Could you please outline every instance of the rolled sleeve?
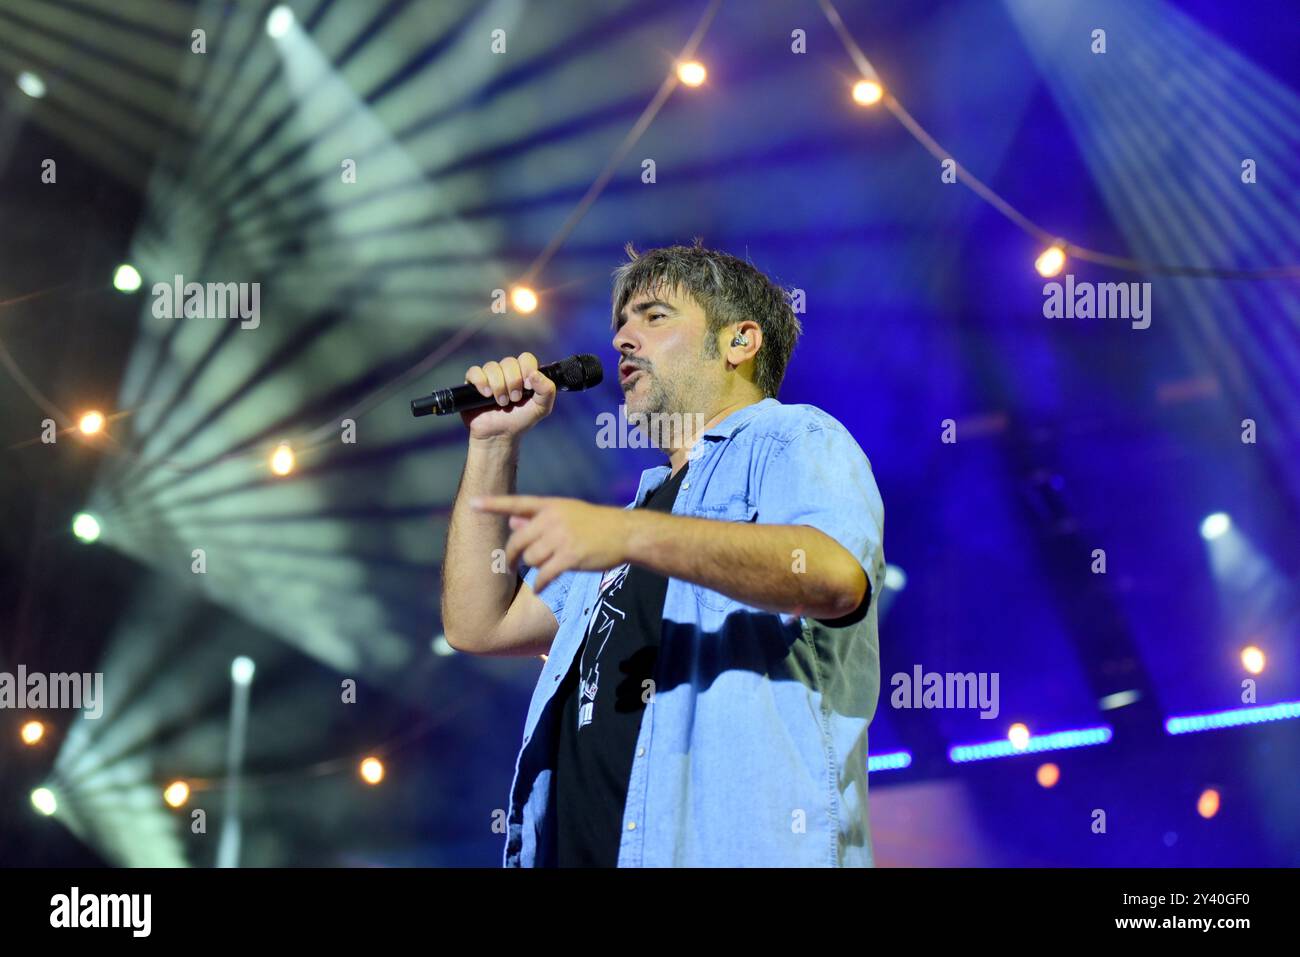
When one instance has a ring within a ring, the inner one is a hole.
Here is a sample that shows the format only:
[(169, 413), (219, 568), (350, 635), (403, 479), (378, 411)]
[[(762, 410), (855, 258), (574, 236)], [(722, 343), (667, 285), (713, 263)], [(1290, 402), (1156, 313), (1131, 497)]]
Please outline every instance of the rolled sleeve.
[[(569, 570), (560, 574), (553, 580), (539, 593), (539, 597), (547, 604), (558, 622), (562, 621), (562, 612), (575, 574)], [(534, 584), (539, 572), (539, 568), (530, 567), (523, 580), (536, 592)]]
[(877, 595), (883, 583), (883, 503), (867, 457), (853, 437), (837, 423), (835, 427), (821, 427), (805, 430), (787, 442), (766, 466), (758, 493), (758, 518), (762, 523), (812, 526), (827, 535), (857, 558), (870, 584), (870, 595)]

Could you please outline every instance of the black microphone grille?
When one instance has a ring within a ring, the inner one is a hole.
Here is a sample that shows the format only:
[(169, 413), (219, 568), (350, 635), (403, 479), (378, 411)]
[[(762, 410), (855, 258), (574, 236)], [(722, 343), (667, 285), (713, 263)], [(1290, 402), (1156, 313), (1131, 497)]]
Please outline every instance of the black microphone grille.
[(603, 381), (603, 368), (598, 358), (592, 354), (581, 354), (569, 358), (560, 362), (560, 379), (556, 387), (566, 391), (575, 391), (596, 386)]

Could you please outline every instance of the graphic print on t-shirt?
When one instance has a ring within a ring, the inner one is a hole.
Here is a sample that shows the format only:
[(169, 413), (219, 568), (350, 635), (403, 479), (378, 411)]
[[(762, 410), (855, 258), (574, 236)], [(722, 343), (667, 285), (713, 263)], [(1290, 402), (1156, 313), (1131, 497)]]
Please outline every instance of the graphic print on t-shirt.
[[(603, 573), (589, 613), (582, 625), (585, 633), (555, 695), (558, 722), (555, 744), (555, 861), (561, 866), (616, 866), (626, 823), (622, 820), (633, 761), (643, 716), (650, 704), (646, 691), (654, 686), (668, 579), (641, 566), (624, 564)], [(687, 472), (686, 466), (643, 499), (640, 507), (650, 512), (671, 513)]]
[[(629, 563), (624, 564), (605, 573), (601, 583), (598, 605), (589, 622), (587, 635), (583, 647), (584, 655), (580, 665), (578, 689), (579, 698), (578, 717), (578, 728), (582, 729), (593, 722), (595, 711), (595, 700), (598, 692), (600, 655), (616, 627), (620, 626), (626, 619), (626, 613), (614, 605), (610, 600), (622, 587), (628, 574)], [(596, 643), (597, 649), (590, 665), (586, 661), (586, 651)], [(598, 644), (592, 640), (598, 638)]]

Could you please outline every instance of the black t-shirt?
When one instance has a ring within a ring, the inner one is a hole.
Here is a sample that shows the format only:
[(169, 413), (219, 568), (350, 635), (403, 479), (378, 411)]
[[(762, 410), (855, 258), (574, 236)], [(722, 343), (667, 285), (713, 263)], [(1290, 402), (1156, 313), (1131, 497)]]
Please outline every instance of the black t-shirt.
[[(667, 578), (640, 567), (625, 564), (605, 574), (584, 641), (557, 695), (560, 704), (555, 775), (558, 865), (562, 867), (588, 866), (613, 867), (617, 864), (623, 814), (634, 751), (658, 653)], [(687, 465), (648, 496), (641, 508), (670, 513), (687, 469)]]

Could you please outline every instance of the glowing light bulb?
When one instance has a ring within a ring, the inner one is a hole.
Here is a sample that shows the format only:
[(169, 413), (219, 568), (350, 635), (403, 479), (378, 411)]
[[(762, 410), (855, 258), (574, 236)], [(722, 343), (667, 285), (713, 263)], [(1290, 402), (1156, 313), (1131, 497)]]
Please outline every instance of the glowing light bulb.
[(1248, 646), (1241, 651), (1241, 660), (1244, 668), (1251, 674), (1258, 675), (1264, 670), (1266, 662), (1266, 658), (1263, 651), (1256, 646)]
[(515, 310), (520, 313), (527, 314), (536, 310), (539, 304), (539, 297), (534, 290), (526, 286), (517, 286), (511, 292), (511, 301)]
[(294, 470), (296, 459), (292, 449), (287, 443), (281, 443), (273, 452), (270, 458), (270, 467), (273, 473), (280, 476), (287, 475)]
[(1036, 774), (1037, 783), (1044, 788), (1052, 788), (1057, 784), (1060, 778), (1060, 770), (1057, 764), (1051, 763), (1046, 763), (1038, 767)]
[(1066, 264), (1066, 256), (1063, 248), (1058, 245), (1053, 245), (1041, 253), (1035, 261), (1035, 267), (1039, 274), (1045, 278), (1050, 278), (1059, 274)]
[(44, 725), (39, 721), (29, 721), (22, 725), (20, 732), (21, 739), (26, 744), (30, 746), (34, 745), (43, 739), (45, 730)]
[(1023, 750), (1027, 747), (1030, 736), (1029, 728), (1022, 723), (1016, 723), (1011, 726), (1008, 733), (1008, 738), (1012, 745), (1018, 750)]
[(105, 423), (105, 418), (99, 411), (89, 411), (80, 418), (78, 427), (81, 432), (86, 435), (92, 435), (101, 431)]
[(852, 96), (855, 102), (864, 106), (873, 106), (880, 102), (883, 97), (883, 87), (879, 82), (871, 80), (860, 80), (852, 87)]
[(682, 83), (688, 86), (697, 87), (703, 84), (707, 76), (706, 68), (699, 61), (689, 61), (678, 64), (677, 69), (677, 76)]
[(174, 808), (178, 808), (184, 805), (188, 800), (190, 793), (190, 788), (186, 782), (179, 780), (168, 785), (164, 792), (164, 799), (167, 804)]
[(384, 766), (380, 760), (374, 757), (367, 757), (361, 762), (359, 770), (362, 778), (367, 784), (376, 785), (381, 782), (384, 776), (385, 770)]
[(1214, 817), (1218, 812), (1220, 808), (1220, 795), (1218, 791), (1212, 788), (1202, 792), (1197, 801), (1197, 811), (1200, 816), (1206, 819)]

